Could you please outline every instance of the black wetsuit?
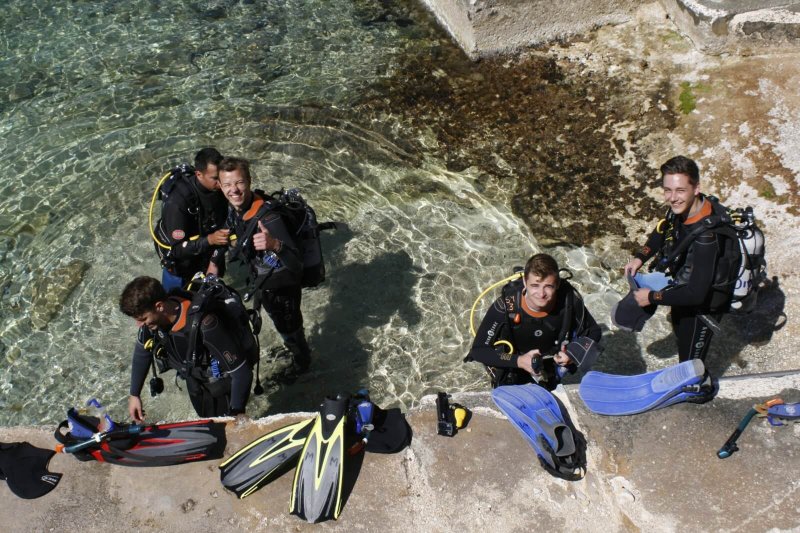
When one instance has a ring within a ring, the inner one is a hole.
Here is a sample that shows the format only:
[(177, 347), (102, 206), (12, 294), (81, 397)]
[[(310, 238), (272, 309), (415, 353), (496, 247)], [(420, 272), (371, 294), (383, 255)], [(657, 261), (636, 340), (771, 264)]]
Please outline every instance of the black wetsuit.
[[(481, 322), (471, 349), (464, 361), (478, 361), (485, 365), (493, 376), (493, 386), (533, 382), (532, 376), (516, 366), (518, 357), (533, 349), (539, 349), (542, 355), (552, 355), (559, 352), (563, 341), (569, 341), (579, 336), (587, 336), (598, 342), (601, 337), (601, 330), (585, 306), (580, 296), (568, 281), (561, 280), (556, 295), (556, 304), (551, 313), (538, 313), (528, 310), (522, 301), (521, 282), (511, 284), (504, 289), (504, 294), (493, 303)], [(550, 358), (543, 360), (543, 373), (546, 383), (542, 383), (548, 388), (554, 388), (557, 384), (555, 362)], [(501, 340), (508, 341), (514, 346), (514, 353), (508, 353), (508, 346), (494, 344)]]
[[(226, 225), (236, 237), (227, 250), (232, 260), (240, 260), (248, 264), (250, 269), (250, 281), (255, 307), (263, 306), (299, 366), (304, 370), (310, 363), (310, 349), (305, 339), (301, 306), (301, 283), (303, 272), (302, 251), (281, 215), (267, 206), (274, 201), (262, 191), (255, 190), (249, 204), (243, 206), (241, 211), (229, 209)], [(283, 242), (279, 252), (256, 251), (252, 242), (253, 235), (258, 231), (258, 219), (267, 228), (271, 236)], [(214, 252), (212, 262), (221, 268), (225, 260), (225, 248)]]
[(182, 279), (183, 288), (197, 271), (206, 271), (215, 247), (209, 244), (207, 235), (223, 227), (227, 216), (228, 204), (220, 190), (209, 191), (200, 184), (195, 174), (177, 178), (173, 187), (163, 205), (161, 218), (156, 227), (156, 233), (160, 241), (172, 247), (168, 251), (156, 245), (162, 258), (162, 264), (169, 273)]
[[(189, 352), (191, 323), (188, 314), (190, 300), (176, 296), (168, 297), (179, 304), (179, 316), (169, 331), (158, 329), (155, 333), (144, 326), (140, 328), (132, 359), (130, 395), (140, 397), (155, 352), (166, 367), (176, 370), (179, 377), (186, 380), (186, 386), (193, 406), (200, 417), (231, 415), (244, 413), (253, 377), (252, 366), (258, 355), (253, 335), (243, 334), (241, 324), (227, 324), (226, 318), (211, 314), (204, 315), (201, 320), (196, 359), (193, 364)], [(211, 368), (211, 359), (218, 361), (221, 378), (213, 378)], [(150, 339), (154, 341), (152, 350), (144, 347)]]
[(703, 226), (703, 219), (715, 214), (712, 202), (706, 197), (702, 197), (704, 203), (697, 214), (683, 221), (680, 216), (667, 215), (665, 228), (657, 228), (650, 236), (645, 245), (635, 256), (644, 263), (658, 253), (655, 269), (666, 272), (675, 281), (662, 291), (650, 291), (649, 300), (653, 304), (671, 306), (670, 318), (678, 343), (679, 361), (697, 358), (703, 360), (707, 354), (713, 334), (712, 329), (698, 316), (705, 315), (718, 322), (723, 318), (719, 308), (730, 301), (730, 290), (714, 290), (715, 283), (724, 284), (724, 280), (716, 279), (727, 276), (726, 272), (716, 272), (722, 249), (721, 237), (711, 230), (700, 232), (686, 250), (669, 265), (658, 265), (658, 259), (669, 257), (670, 251), (675, 249), (696, 229)]

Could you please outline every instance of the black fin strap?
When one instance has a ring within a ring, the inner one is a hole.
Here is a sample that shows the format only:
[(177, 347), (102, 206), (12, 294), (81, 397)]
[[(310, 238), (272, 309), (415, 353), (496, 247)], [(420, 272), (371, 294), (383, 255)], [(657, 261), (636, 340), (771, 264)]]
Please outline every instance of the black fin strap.
[(581, 432), (570, 430), (572, 431), (576, 446), (576, 450), (574, 454), (564, 457), (557, 456), (545, 439), (540, 435), (540, 443), (547, 451), (552, 462), (556, 466), (551, 466), (548, 461), (541, 457), (538, 458), (541, 465), (547, 472), (556, 477), (570, 481), (576, 481), (582, 479), (586, 473), (586, 441)]
[(704, 379), (700, 384), (688, 386), (681, 388), (683, 392), (697, 393), (695, 396), (690, 396), (685, 400), (689, 403), (694, 403), (701, 404), (711, 401), (716, 395), (719, 389), (718, 380), (714, 378), (706, 371), (704, 375)]

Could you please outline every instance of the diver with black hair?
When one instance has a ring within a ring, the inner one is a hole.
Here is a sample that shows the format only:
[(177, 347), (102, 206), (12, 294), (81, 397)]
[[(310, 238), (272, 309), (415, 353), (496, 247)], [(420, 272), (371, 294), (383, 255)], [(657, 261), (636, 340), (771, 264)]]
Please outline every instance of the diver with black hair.
[(120, 310), (135, 320), (139, 329), (132, 359), (130, 393), (128, 405), (130, 417), (138, 424), (145, 419), (141, 393), (150, 368), (155, 358), (162, 372), (175, 369), (178, 377), (184, 380), (193, 407), (200, 417), (239, 415), (245, 412), (253, 376), (252, 368), (258, 358), (258, 345), (248, 326), (223, 315), (208, 310), (195, 312), (192, 308), (192, 294), (176, 288), (168, 294), (156, 279), (144, 275), (133, 280), (124, 288), (119, 301)]
[(172, 177), (158, 189), (164, 200), (161, 217), (154, 230), (157, 250), (162, 262), (162, 283), (166, 290), (185, 287), (196, 273), (206, 271), (215, 247), (227, 245), (229, 231), (223, 227), (227, 214), (227, 203), (220, 191), (218, 166), (223, 157), (217, 149), (209, 147), (201, 150), (195, 156), (193, 168), (185, 164), (172, 170)]
[(503, 289), (503, 293), (490, 307), (479, 326), (471, 349), (464, 360), (481, 362), (485, 365), (494, 387), (535, 382), (552, 391), (566, 373), (573, 373), (579, 368), (586, 370), (598, 355), (601, 330), (585, 306), (579, 292), (565, 279), (560, 278), (558, 264), (551, 255), (540, 253), (531, 257), (527, 262), (520, 280), (510, 282)]

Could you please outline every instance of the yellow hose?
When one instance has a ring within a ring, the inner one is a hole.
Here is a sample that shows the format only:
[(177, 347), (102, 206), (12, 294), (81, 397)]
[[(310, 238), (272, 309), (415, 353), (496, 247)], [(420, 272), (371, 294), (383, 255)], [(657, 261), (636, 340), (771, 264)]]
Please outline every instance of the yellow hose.
[(157, 238), (154, 230), (153, 217), (153, 211), (157, 196), (163, 183), (173, 172), (169, 171), (161, 178), (153, 192), (149, 209), (149, 227), (151, 236), (155, 243), (162, 248), (169, 250), (171, 249), (171, 246), (163, 243)]
[[(516, 272), (510, 276), (499, 281), (493, 284), (487, 288), (478, 296), (473, 304), (471, 309), (469, 323), (470, 321), (470, 331), (473, 337), (475, 337), (477, 333), (474, 324), (474, 314), (480, 300), (489, 292), (499, 286), (506, 283), (523, 277), (525, 272), (521, 271), (520, 272)], [(513, 346), (512, 351), (513, 353)]]

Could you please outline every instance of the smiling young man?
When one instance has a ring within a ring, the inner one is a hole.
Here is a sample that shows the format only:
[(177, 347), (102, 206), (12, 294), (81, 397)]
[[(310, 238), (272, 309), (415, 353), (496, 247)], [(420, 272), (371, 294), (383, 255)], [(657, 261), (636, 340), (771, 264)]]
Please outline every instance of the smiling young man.
[[(301, 307), (301, 283), (303, 271), (302, 251), (294, 239), (278, 209), (274, 208), (274, 200), (262, 191), (251, 189), (252, 179), (248, 160), (232, 157), (223, 159), (219, 166), (219, 180), (221, 189), (230, 206), (226, 227), (231, 230), (232, 240), (228, 250), (231, 259), (239, 259), (249, 265), (251, 286), (255, 308), (263, 306), (292, 356), (294, 363), (293, 371), (298, 373), (307, 370), (311, 362), (310, 350), (304, 334)], [(212, 257), (210, 271), (213, 273), (224, 266), (225, 253), (221, 250)]]
[[(632, 293), (638, 307), (654, 309), (655, 305), (671, 306), (670, 318), (678, 343), (679, 360), (684, 361), (695, 358), (704, 359), (708, 351), (713, 332), (709, 325), (719, 321), (723, 315), (720, 311), (730, 302), (731, 288), (727, 282), (732, 266), (720, 261), (724, 251), (720, 236), (711, 230), (703, 231), (705, 220), (719, 210), (717, 202), (701, 193), (698, 165), (682, 155), (670, 159), (661, 166), (662, 184), (668, 212), (649, 237), (646, 243), (625, 266), (625, 274), (634, 276), (649, 259), (656, 257), (655, 270), (666, 274), (670, 284), (659, 290), (640, 288)], [(680, 250), (685, 239), (692, 239), (683, 252), (670, 260), (673, 250)]]
[(601, 330), (585, 306), (579, 293), (568, 281), (559, 277), (559, 268), (554, 258), (547, 254), (536, 254), (527, 261), (522, 282), (513, 282), (504, 288), (503, 293), (488, 310), (479, 327), (471, 349), (464, 361), (478, 361), (485, 365), (492, 379), (492, 386), (527, 383), (535, 381), (549, 389), (557, 385), (563, 372), (558, 370), (574, 366), (564, 349), (567, 343), (579, 337), (587, 337), (596, 342), (600, 340)]

